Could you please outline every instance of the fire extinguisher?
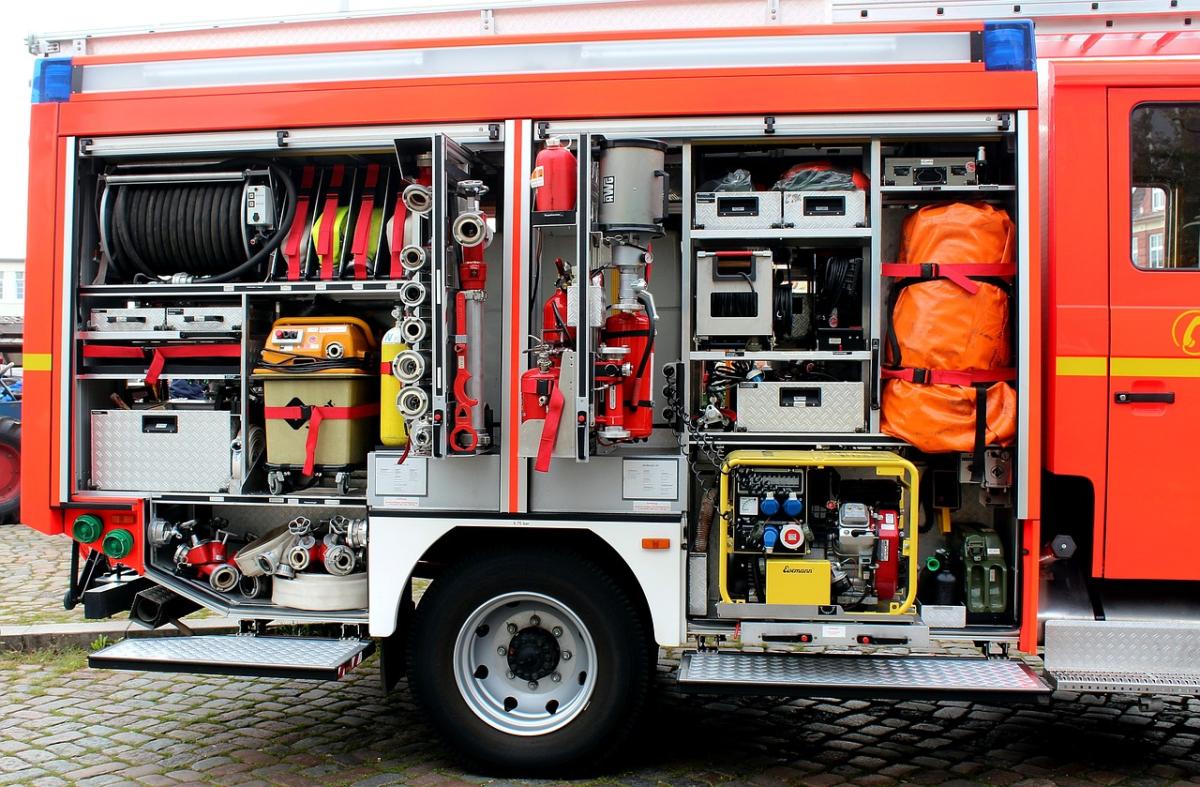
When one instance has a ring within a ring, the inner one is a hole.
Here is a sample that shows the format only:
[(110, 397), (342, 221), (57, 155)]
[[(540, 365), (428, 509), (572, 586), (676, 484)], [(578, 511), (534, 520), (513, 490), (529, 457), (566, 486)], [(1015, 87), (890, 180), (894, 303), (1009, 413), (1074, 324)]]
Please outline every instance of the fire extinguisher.
[(635, 440), (646, 439), (651, 435), (653, 427), (653, 411), (652, 394), (654, 321), (648, 311), (622, 311), (612, 315), (606, 320), (603, 335), (603, 344), (613, 348), (627, 348), (624, 357), (628, 372), (609, 384), (616, 389), (606, 395), (604, 424), (615, 427), (622, 427), (629, 433), (626, 439)]
[(540, 212), (547, 211), (569, 211), (575, 208), (578, 175), (576, 158), (558, 138), (552, 137), (546, 140), (544, 148), (538, 153), (531, 182), (537, 189), (535, 201), (535, 210)]
[(568, 326), (568, 290), (571, 280), (571, 272), (560, 256), (554, 260), (558, 273), (555, 290), (545, 303), (543, 309), (542, 337), (545, 342), (552, 345), (564, 345), (575, 340), (576, 331), (573, 326)]

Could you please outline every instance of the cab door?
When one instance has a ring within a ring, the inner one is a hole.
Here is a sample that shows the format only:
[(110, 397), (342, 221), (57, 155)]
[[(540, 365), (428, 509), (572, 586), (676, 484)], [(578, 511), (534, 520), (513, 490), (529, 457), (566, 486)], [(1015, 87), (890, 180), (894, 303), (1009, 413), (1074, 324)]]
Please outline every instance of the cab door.
[(1200, 579), (1200, 89), (1110, 89), (1108, 107), (1110, 353), (1108, 401), (1108, 486), (1103, 577), (1135, 579)]

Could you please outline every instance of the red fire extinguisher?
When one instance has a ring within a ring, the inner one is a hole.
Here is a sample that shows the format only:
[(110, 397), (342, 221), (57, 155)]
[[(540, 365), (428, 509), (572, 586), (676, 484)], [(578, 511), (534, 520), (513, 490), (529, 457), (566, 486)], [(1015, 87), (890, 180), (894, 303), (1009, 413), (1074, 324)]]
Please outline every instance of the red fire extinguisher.
[(578, 175), (576, 158), (558, 138), (552, 137), (546, 140), (544, 148), (537, 154), (532, 181), (537, 188), (535, 206), (536, 211), (569, 211), (575, 208)]
[(631, 372), (620, 380), (619, 400), (616, 404), (623, 412), (612, 412), (608, 424), (615, 426), (623, 426), (629, 433), (628, 439), (635, 440), (646, 439), (651, 435), (653, 427), (652, 380), (653, 330), (651, 318), (643, 311), (623, 311), (612, 315), (606, 321), (602, 339), (607, 346), (628, 348), (624, 356)]
[(562, 345), (575, 340), (576, 331), (573, 326), (568, 326), (568, 290), (570, 279), (570, 273), (562, 258), (558, 257), (554, 260), (559, 274), (554, 292), (543, 305), (542, 337), (545, 342), (552, 345)]

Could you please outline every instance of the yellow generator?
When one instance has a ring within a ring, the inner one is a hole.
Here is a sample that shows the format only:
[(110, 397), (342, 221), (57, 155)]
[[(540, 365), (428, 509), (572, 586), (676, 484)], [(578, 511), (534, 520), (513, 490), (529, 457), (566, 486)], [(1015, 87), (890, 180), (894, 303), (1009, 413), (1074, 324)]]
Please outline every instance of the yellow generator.
[(722, 604), (759, 603), (775, 609), (764, 612), (792, 619), (840, 613), (902, 615), (912, 610), (917, 590), (918, 471), (912, 463), (892, 451), (787, 451), (749, 450), (730, 453), (720, 471), (720, 554), (718, 576)]
[(307, 483), (333, 472), (340, 492), (349, 493), (351, 472), (363, 463), (374, 444), (379, 407), (377, 379), (378, 350), (371, 328), (361, 318), (335, 317), (281, 318), (272, 326), (253, 377), (263, 387), (269, 491), (277, 495), (292, 486), (297, 472)]

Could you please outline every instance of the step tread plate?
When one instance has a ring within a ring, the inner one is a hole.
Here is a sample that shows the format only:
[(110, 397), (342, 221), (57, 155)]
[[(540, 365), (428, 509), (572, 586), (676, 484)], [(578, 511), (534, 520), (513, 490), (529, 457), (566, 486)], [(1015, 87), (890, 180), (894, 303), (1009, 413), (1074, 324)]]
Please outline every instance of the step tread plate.
[(1193, 673), (1159, 672), (1121, 672), (1094, 670), (1064, 670), (1048, 674), (1057, 690), (1085, 693), (1200, 695), (1200, 675)]
[(95, 668), (152, 671), (336, 680), (354, 668), (374, 650), (371, 640), (235, 635), (199, 635), (125, 639), (89, 656), (89, 666)]
[(684, 688), (694, 691), (749, 691), (827, 696), (853, 694), (878, 697), (918, 693), (960, 695), (1046, 695), (1051, 690), (1029, 666), (1017, 661), (978, 658), (850, 655), (743, 653), (742, 652), (685, 652), (681, 664), (679, 682)]

